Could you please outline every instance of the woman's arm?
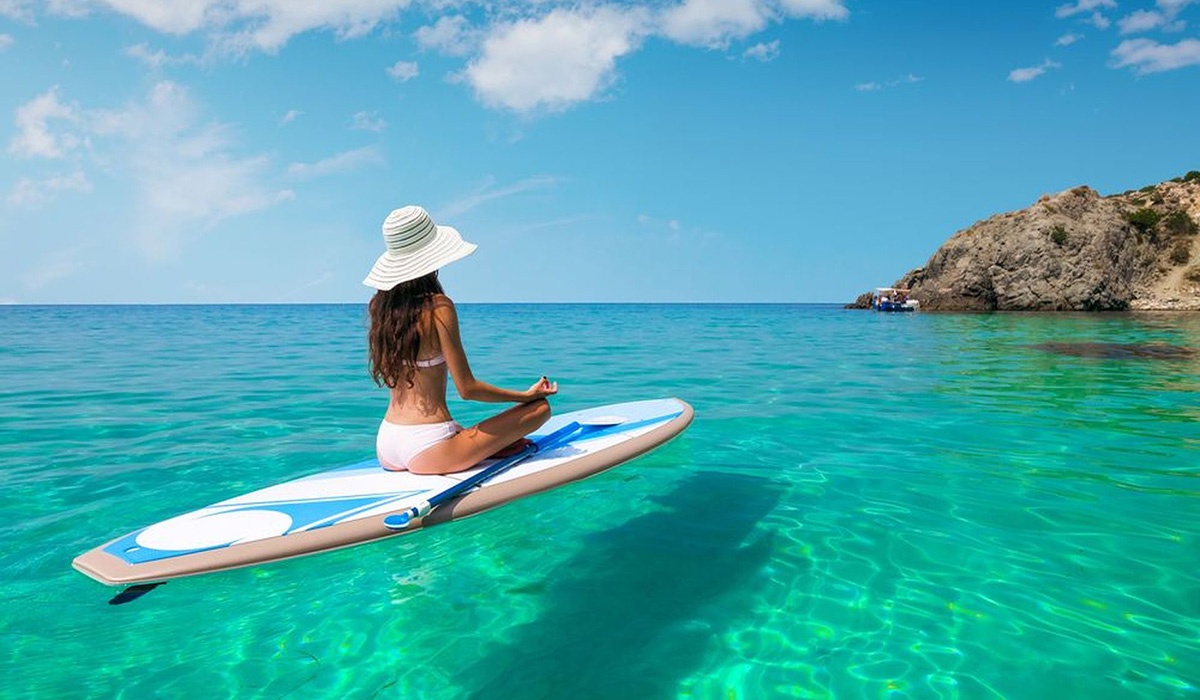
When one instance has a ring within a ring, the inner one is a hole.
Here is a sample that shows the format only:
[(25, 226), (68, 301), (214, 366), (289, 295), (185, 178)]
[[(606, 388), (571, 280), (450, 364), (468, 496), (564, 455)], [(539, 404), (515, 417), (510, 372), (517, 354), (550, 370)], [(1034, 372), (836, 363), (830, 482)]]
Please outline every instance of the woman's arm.
[(435, 298), (433, 315), (442, 351), (459, 396), (466, 400), (497, 403), (502, 402), (527, 403), (557, 393), (557, 385), (543, 377), (526, 391), (513, 391), (493, 386), (474, 377), (462, 345), (455, 306), (447, 296), (440, 295)]

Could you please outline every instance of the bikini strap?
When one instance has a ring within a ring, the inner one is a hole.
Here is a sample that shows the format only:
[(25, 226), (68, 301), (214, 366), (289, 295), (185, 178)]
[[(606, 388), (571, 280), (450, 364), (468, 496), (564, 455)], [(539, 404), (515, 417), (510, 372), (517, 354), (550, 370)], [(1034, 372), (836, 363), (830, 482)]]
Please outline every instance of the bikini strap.
[(428, 368), (440, 365), (445, 364), (445, 358), (443, 353), (438, 353), (438, 354), (430, 358), (415, 361), (415, 365), (419, 368)]

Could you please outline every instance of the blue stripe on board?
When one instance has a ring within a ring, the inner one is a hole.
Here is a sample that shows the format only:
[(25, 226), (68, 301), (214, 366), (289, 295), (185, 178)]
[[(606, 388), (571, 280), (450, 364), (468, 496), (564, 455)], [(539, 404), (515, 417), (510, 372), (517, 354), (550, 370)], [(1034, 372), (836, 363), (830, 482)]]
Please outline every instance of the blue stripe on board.
[[(260, 505), (241, 504), (204, 517), (218, 517), (225, 514), (265, 510), (286, 514), (291, 520), (291, 524), (283, 536), (304, 529), (315, 529), (327, 526), (339, 521), (344, 517), (375, 507), (423, 493), (423, 491), (389, 493), (386, 497), (376, 496), (320, 501), (281, 503), (265, 508)], [(104, 548), (106, 552), (130, 564), (137, 564), (171, 558), (230, 546), (239, 539), (206, 547), (177, 550), (164, 550), (138, 545), (135, 538), (147, 529), (142, 529), (118, 539)], [(197, 519), (197, 524), (203, 521), (202, 517)]]
[(145, 548), (136, 544), (136, 537), (149, 528), (144, 528), (127, 535), (107, 545), (104, 549), (107, 553), (124, 561), (129, 564), (137, 564), (212, 550), (227, 546), (227, 544), (219, 544), (214, 546), (184, 550), (159, 550), (151, 548)]
[(389, 498), (380, 498), (356, 508), (341, 512), (321, 520), (315, 520), (304, 526), (291, 529), (287, 534), (301, 530), (313, 530), (343, 522), (363, 512), (399, 501), (405, 500), (419, 494), (425, 493), (429, 490), (421, 490), (406, 493)]
[[(328, 502), (302, 502), (278, 505), (268, 509), (287, 514), (292, 520), (292, 525), (284, 535), (322, 523), (327, 525), (339, 519), (342, 515), (360, 511), (365, 508), (373, 507), (382, 501), (397, 500), (396, 498), (389, 499), (372, 496)], [(236, 512), (255, 510), (259, 508), (247, 507), (249, 508), (238, 508)]]
[(212, 508), (233, 508), (244, 509), (250, 507), (258, 508), (263, 507), (270, 509), (279, 506), (286, 506), (296, 504), (331, 502), (343, 502), (348, 499), (361, 498), (369, 498), (386, 499), (394, 497), (405, 497), (415, 495), (436, 489), (436, 485), (429, 488), (399, 491), (363, 494), (351, 496), (303, 498), (257, 501), (235, 502), (239, 497), (218, 503), (194, 512), (198, 512)]
[(682, 411), (675, 413), (628, 423), (624, 423), (596, 430), (566, 444), (562, 447), (626, 432), (669, 421), (681, 415)]

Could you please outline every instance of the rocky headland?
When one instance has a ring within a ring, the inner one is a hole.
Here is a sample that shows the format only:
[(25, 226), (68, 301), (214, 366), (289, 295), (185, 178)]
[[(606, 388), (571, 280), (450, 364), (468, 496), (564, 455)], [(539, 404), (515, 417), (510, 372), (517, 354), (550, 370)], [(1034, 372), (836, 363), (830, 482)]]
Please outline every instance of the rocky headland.
[[(1192, 171), (1181, 178), (1105, 197), (1085, 185), (1043, 197), (1027, 209), (993, 216), (955, 234), (935, 252), (923, 267), (911, 270), (892, 285), (909, 289), (924, 311), (1200, 310), (1200, 172)], [(869, 307), (869, 293), (862, 296), (851, 306)]]

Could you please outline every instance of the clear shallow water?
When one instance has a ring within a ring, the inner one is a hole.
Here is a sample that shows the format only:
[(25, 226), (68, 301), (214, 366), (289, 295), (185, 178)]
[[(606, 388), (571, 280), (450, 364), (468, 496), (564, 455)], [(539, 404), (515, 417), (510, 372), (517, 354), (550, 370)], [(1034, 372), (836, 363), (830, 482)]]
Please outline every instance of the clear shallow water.
[[(427, 532), (309, 558), (173, 582), (126, 606), (105, 605), (112, 592), (69, 568), (73, 556), (131, 529), (247, 490), (368, 456), (385, 399), (366, 376), (363, 310), (348, 306), (198, 307), (0, 307), (0, 663), (0, 697), (693, 698), (1194, 698), (1200, 689), (1200, 359), (1079, 358), (1033, 348), (1043, 342), (1148, 342), (1200, 348), (1200, 315), (883, 315), (812, 306), (463, 306), (461, 316), (475, 371), (489, 381), (521, 388), (544, 372), (561, 381), (557, 410), (674, 394), (694, 404), (698, 418), (685, 435), (654, 453), (595, 478)], [(478, 420), (489, 407), (455, 403), (460, 421)]]

